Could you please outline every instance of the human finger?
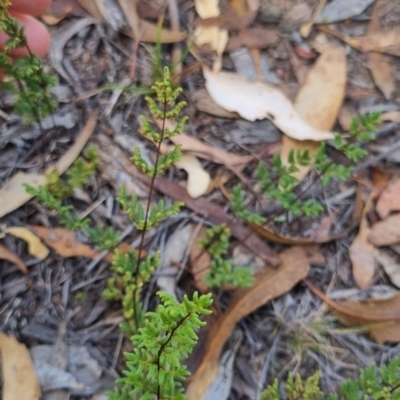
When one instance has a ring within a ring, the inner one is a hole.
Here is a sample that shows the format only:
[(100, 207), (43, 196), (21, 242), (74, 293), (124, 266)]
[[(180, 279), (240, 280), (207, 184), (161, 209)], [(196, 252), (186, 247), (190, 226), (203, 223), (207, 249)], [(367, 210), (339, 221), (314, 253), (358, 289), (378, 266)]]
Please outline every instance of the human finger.
[[(25, 27), (25, 34), (27, 38), (29, 48), (32, 53), (42, 57), (46, 54), (50, 46), (50, 35), (47, 29), (44, 25), (34, 18), (28, 15), (21, 14), (14, 12), (9, 12), (13, 17), (18, 19), (21, 25)], [(15, 49), (10, 52), (10, 57), (21, 57), (29, 53), (27, 48), (20, 48), (19, 49)], [(0, 49), (3, 49), (5, 44), (8, 40), (8, 36), (4, 32), (0, 32)]]
[(53, 0), (12, 0), (11, 2), (12, 4), (10, 10), (34, 16), (43, 14), (51, 4)]

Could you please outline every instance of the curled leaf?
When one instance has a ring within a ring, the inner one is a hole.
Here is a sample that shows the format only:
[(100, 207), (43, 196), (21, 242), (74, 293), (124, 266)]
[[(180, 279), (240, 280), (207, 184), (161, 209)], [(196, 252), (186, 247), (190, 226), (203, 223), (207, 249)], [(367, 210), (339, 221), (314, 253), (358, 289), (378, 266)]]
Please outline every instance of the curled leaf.
[(35, 234), (26, 228), (22, 227), (9, 227), (4, 230), (5, 234), (6, 233), (21, 239), (27, 242), (29, 254), (40, 260), (44, 259), (49, 255), (49, 250), (41, 241)]
[(267, 84), (245, 79), (233, 73), (224, 72), (214, 73), (206, 68), (203, 68), (203, 72), (206, 79), (206, 88), (213, 100), (220, 106), (231, 112), (236, 112), (244, 118), (250, 121), (268, 118), (281, 130), (287, 135), (298, 140), (308, 140), (321, 141), (333, 138), (333, 133), (313, 128), (299, 116), (289, 99), (279, 90)]

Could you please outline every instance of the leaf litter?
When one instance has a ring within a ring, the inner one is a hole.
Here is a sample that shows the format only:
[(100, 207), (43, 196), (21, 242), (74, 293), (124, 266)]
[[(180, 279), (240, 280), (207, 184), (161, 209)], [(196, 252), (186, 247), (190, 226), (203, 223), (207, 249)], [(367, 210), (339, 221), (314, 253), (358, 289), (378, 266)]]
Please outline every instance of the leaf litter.
[[(241, 86), (238, 86), (246, 92), (234, 108), (226, 107), (234, 112), (227, 112), (223, 105), (218, 110), (213, 99), (212, 103), (209, 95), (204, 89), (200, 76), (199, 80), (192, 78), (197, 75), (189, 76), (187, 81), (187, 74), (178, 75), (177, 79), (181, 78), (184, 85), (186, 98), (191, 100), (194, 88), (195, 93), (202, 92), (203, 109), (196, 103), (194, 107), (190, 104), (189, 111), (193, 117), (188, 133), (181, 137), (185, 153), (189, 154), (192, 161), (211, 177), (230, 174), (229, 180), (235, 175), (231, 171), (240, 172), (248, 180), (248, 175), (253, 169), (258, 158), (265, 159), (277, 149), (272, 149), (259, 142), (242, 141), (239, 146), (229, 141), (229, 134), (232, 126), (230, 118), (240, 118), (237, 108), (244, 110), (241, 118), (252, 120), (262, 114), (261, 120), (272, 116), (277, 121), (275, 131), (279, 129), (284, 132), (284, 144), (292, 139), (288, 139), (289, 136), (295, 137), (293, 148), (300, 148), (303, 144), (310, 147), (318, 146), (321, 136), (320, 133), (329, 135), (321, 140), (331, 139), (331, 131), (335, 129), (335, 124), (338, 117), (337, 107), (341, 108), (345, 91), (346, 92), (346, 104), (351, 104), (356, 115), (365, 106), (379, 107), (381, 104), (385, 108), (387, 105), (379, 93), (377, 94), (372, 83), (375, 83), (386, 98), (392, 98), (394, 103), (397, 101), (397, 88), (394, 89), (390, 77), (397, 79), (397, 65), (391, 61), (391, 58), (382, 57), (383, 53), (396, 54), (397, 43), (391, 31), (396, 31), (397, 27), (393, 24), (389, 31), (380, 28), (371, 33), (367, 30), (364, 36), (359, 35), (364, 31), (353, 29), (353, 21), (349, 20), (342, 24), (336, 24), (337, 32), (346, 32), (343, 37), (351, 44), (366, 54), (355, 54), (353, 50), (341, 46), (337, 41), (329, 43), (338, 55), (340, 50), (342, 64), (332, 59), (330, 64), (327, 52), (315, 47), (315, 52), (306, 37), (299, 37), (295, 21), (266, 20), (267, 16), (271, 17), (265, 9), (265, 4), (259, 4), (259, 2), (248, 2), (254, 5), (248, 8), (247, 1), (229, 1), (228, 10), (222, 2), (220, 2), (217, 16), (198, 20), (195, 25), (209, 28), (215, 32), (228, 31), (228, 47), (223, 50), (229, 50), (230, 43), (237, 41), (235, 46), (247, 46), (251, 50), (244, 49), (248, 53), (250, 64), (244, 65), (249, 70), (255, 71), (251, 77), (260, 79), (269, 79), (264, 72), (265, 60), (267, 60), (268, 71), (275, 76), (278, 87), (267, 85), (264, 82), (247, 81)], [(351, 279), (351, 270), (347, 250), (349, 234), (356, 228), (361, 232), (368, 222), (371, 233), (363, 236), (364, 243), (372, 246), (379, 235), (381, 240), (392, 243), (396, 234), (393, 221), (393, 227), (384, 226), (379, 234), (375, 231), (379, 225), (385, 223), (397, 214), (392, 214), (398, 212), (395, 205), (395, 200), (386, 199), (384, 190), (376, 205), (360, 223), (358, 219), (351, 220), (349, 228), (341, 230), (335, 224), (342, 224), (343, 210), (351, 211), (353, 198), (346, 198), (346, 204), (351, 203), (348, 209), (341, 203), (328, 203), (329, 214), (324, 220), (312, 221), (312, 227), (300, 225), (296, 232), (275, 233), (273, 229), (266, 228), (258, 232), (260, 236), (253, 235), (251, 239), (245, 239), (251, 232), (251, 229), (231, 218), (224, 198), (218, 190), (215, 190), (215, 184), (211, 193), (207, 192), (205, 183), (199, 192), (201, 197), (193, 198), (193, 192), (190, 192), (189, 186), (184, 177), (179, 184), (163, 178), (155, 182), (156, 188), (160, 194), (184, 201), (190, 214), (183, 213), (177, 219), (194, 216), (196, 222), (200, 215), (202, 222), (204, 218), (210, 223), (229, 222), (235, 240), (243, 241), (250, 253), (262, 256), (258, 261), (263, 271), (271, 270), (271, 274), (285, 268), (275, 252), (276, 249), (285, 249), (282, 253), (293, 251), (294, 253), (300, 251), (289, 246), (306, 246), (301, 251), (308, 251), (307, 245), (312, 243), (323, 243), (327, 241), (335, 241), (333, 246), (323, 246), (321, 250), (327, 259), (327, 264), (311, 270), (310, 280), (315, 281), (315, 274), (322, 274), (321, 280), (319, 275), (317, 281), (326, 284), (331, 281), (331, 286), (351, 288), (354, 284)], [(103, 83), (105, 75), (107, 83), (118, 86), (120, 75), (119, 66), (128, 64), (129, 59), (135, 58), (137, 70), (133, 79), (140, 85), (151, 75), (142, 65), (149, 65), (148, 60), (153, 51), (153, 46), (144, 43), (147, 39), (149, 43), (160, 35), (160, 29), (157, 27), (163, 18), (168, 20), (168, 14), (152, 3), (146, 4), (151, 13), (143, 14), (143, 3), (121, 1), (119, 3), (133, 7), (130, 15), (125, 8), (125, 19), (123, 7), (115, 14), (117, 1), (103, 0), (86, 2), (101, 6), (97, 10), (98, 14), (96, 18), (103, 20), (103, 25), (90, 28), (89, 23), (81, 24), (79, 29), (75, 26), (75, 33), (67, 38), (59, 54), (69, 56), (75, 52), (76, 55), (71, 56), (72, 64), (68, 57), (61, 58), (63, 68), (70, 78), (68, 81), (71, 84), (79, 81), (97, 88)], [(111, 188), (116, 188), (119, 182), (129, 182), (130, 193), (140, 193), (140, 196), (145, 198), (147, 187), (143, 189), (149, 182), (145, 180), (140, 181), (139, 174), (127, 165), (130, 164), (126, 156), (124, 160), (120, 149), (115, 148), (115, 132), (101, 120), (100, 131), (96, 133), (95, 143), (106, 142), (106, 146), (101, 148), (103, 165), (100, 166), (107, 174), (96, 177), (96, 189), (88, 195), (89, 200), (97, 196), (97, 190), (104, 194), (104, 189), (109, 185)], [(354, 25), (367, 26), (364, 22), (373, 7), (368, 8), (373, 3), (368, 1), (354, 1), (351, 5), (335, 0), (329, 2), (320, 1), (318, 6), (315, 4), (311, 8), (308, 2), (307, 6), (315, 15), (310, 20), (319, 24), (318, 15), (323, 15), (326, 21), (328, 18), (354, 18), (358, 20)], [(371, 303), (360, 300), (358, 303), (366, 307), (365, 310), (350, 304), (350, 310), (363, 311), (363, 322), (354, 319), (346, 322), (344, 317), (338, 319), (348, 326), (357, 325), (372, 334), (379, 331), (379, 334), (375, 339), (381, 343), (386, 341), (398, 341), (398, 327), (395, 327), (397, 322), (375, 320), (375, 314), (371, 313)], [(255, 87), (272, 87), (271, 101), (277, 103), (288, 84), (300, 86), (300, 93), (297, 96), (289, 97), (294, 99), (293, 102), (284, 98), (282, 110), (278, 110), (277, 115), (266, 115), (267, 106), (250, 95)], [(61, 273), (57, 266), (45, 270), (53, 276), (61, 276), (65, 285), (71, 279), (76, 288), (83, 282), (75, 282), (81, 278), (80, 269), (75, 267), (73, 271), (66, 250), (69, 247), (62, 236), (59, 237), (60, 254), (67, 259), (63, 260), (63, 269)], [(140, 100), (128, 104), (123, 95), (118, 99), (117, 107), (110, 108), (112, 114), (120, 115), (123, 108), (124, 124), (121, 124), (120, 129), (127, 129), (129, 135), (135, 135), (136, 124), (132, 123), (132, 115), (140, 112)], [(379, 249), (374, 249), (375, 260), (383, 269), (395, 287), (398, 283), (396, 264), (397, 258), (391, 250), (381, 248), (387, 245), (379, 245)], [(297, 289), (295, 291), (290, 291), (292, 286), (285, 283), (281, 289), (279, 281), (269, 290), (266, 282), (265, 287), (270, 291), (271, 296), (281, 296), (276, 302), (290, 302), (290, 298), (296, 298)], [(161, 30), (161, 42), (178, 41), (185, 39), (187, 32), (173, 31), (164, 26), (173, 27), (171, 19), (165, 24)], [(255, 346), (265, 343), (257, 337), (257, 330), (253, 331), (246, 328), (248, 321), (241, 327), (246, 333), (240, 347), (239, 352), (245, 354), (249, 350), (250, 337), (256, 340)], [(115, 41), (106, 29), (105, 32), (102, 31), (103, 27), (118, 27), (117, 29), (134, 38), (135, 44), (125, 37), (122, 41)], [(227, 69), (236, 70), (240, 74), (239, 69), (230, 54), (224, 56), (222, 74), (226, 74)], [(281, 14), (286, 16), (293, 5), (291, 0), (269, 2), (284, 11)], [(77, 250), (75, 255), (70, 251), (71, 257), (79, 256), (79, 251), (83, 249), (80, 245), (87, 245), (79, 242), (78, 237), (72, 238), (71, 232), (65, 233), (66, 236), (70, 235), (73, 243), (69, 250)], [(281, 34), (283, 28), (291, 30), (289, 39), (292, 47), (292, 52), (283, 47)], [(246, 305), (247, 308), (244, 314), (252, 312), (252, 307), (259, 307), (257, 304), (268, 301), (266, 292), (259, 293), (259, 299), (254, 299), (254, 304), (251, 307)], [(392, 183), (396, 181), (398, 174), (395, 165), (379, 164), (379, 167), (389, 170)], [(391, 307), (394, 312), (397, 302), (378, 303), (382, 314), (389, 315), (388, 311)], [(118, 213), (112, 196), (109, 196), (109, 192), (105, 191), (110, 201), (107, 202), (107, 212), (114, 217), (114, 212)], [(115, 338), (102, 331), (98, 335), (104, 335), (105, 340), (101, 340), (101, 351), (109, 342), (115, 343)], [(207, 370), (209, 376), (213, 375), (216, 370), (214, 367), (223, 368), (222, 361), (214, 357), (215, 363)], [(46, 214), (38, 219), (36, 217), (27, 226), (35, 224), (37, 226), (46, 224)], [(108, 102), (107, 91), (99, 91), (96, 99), (100, 99), (102, 105)], [(95, 42), (105, 46), (108, 60), (102, 59), (101, 51), (97, 51)], [(193, 270), (194, 275), (201, 275), (201, 269), (208, 269), (209, 259), (201, 259), (200, 272)], [(98, 254), (95, 249), (88, 247), (81, 252), (91, 258)], [(399, 121), (395, 110), (394, 113), (384, 116), (385, 121)], [(332, 263), (337, 263), (337, 281), (332, 280)], [(99, 292), (89, 283), (88, 292), (91, 295), (99, 296)], [(169, 54), (163, 53), (170, 48), (162, 47), (162, 61), (170, 60)], [(246, 252), (244, 248), (240, 251), (236, 249), (242, 246), (235, 241), (234, 255), (240, 258), (237, 253)], [(379, 146), (388, 146), (385, 134), (380, 138)], [(216, 41), (217, 53), (221, 53), (223, 41)], [(297, 101), (303, 97), (304, 103), (300, 112), (297, 108)], [(233, 324), (234, 315), (227, 318), (227, 330)], [(227, 392), (229, 394), (230, 382), (221, 384), (224, 386), (224, 397)], [(374, 82), (371, 81), (366, 64), (367, 61), (371, 67)], [(181, 177), (186, 175), (172, 170), (170, 177)], [(52, 229), (43, 232), (48, 241), (52, 236)], [(201, 113), (204, 112), (219, 114), (220, 118), (214, 118)], [(379, 284), (383, 280), (380, 274), (373, 277), (378, 282), (377, 287), (383, 286)], [(82, 76), (74, 75), (70, 65), (74, 65)], [(232, 89), (239, 84), (233, 82), (239, 76), (232, 73)], [(299, 232), (311, 232), (309, 237), (305, 238), (296, 234)], [(174, 231), (175, 225), (162, 233), (162, 237)], [(348, 363), (349, 358), (354, 366), (355, 355), (348, 358), (340, 357)], [(184, 71), (187, 66), (189, 69), (196, 65), (187, 65), (188, 60), (183, 61)], [(86, 75), (81, 66), (85, 65), (85, 70), (91, 70), (92, 76)], [(185, 12), (188, 10), (182, 7), (184, 21), (190, 21), (192, 16), (186, 20)], [(381, 14), (381, 23), (385, 26), (386, 14)], [(360, 297), (369, 292), (370, 288), (367, 287), (361, 292)], [(274, 361), (277, 367), (282, 366), (281, 358)], [(382, 66), (391, 67), (391, 70), (396, 72), (392, 75)], [(201, 290), (200, 281), (194, 283), (190, 276), (190, 283), (193, 283)], [(290, 117), (293, 110), (296, 114), (294, 124)], [(229, 195), (230, 182), (226, 183), (225, 191)], [(263, 318), (262, 312), (255, 315), (255, 320)], [(222, 338), (229, 338), (231, 333), (223, 332)], [(283, 346), (285, 354), (283, 354), (282, 361), (287, 352), (290, 353), (287, 346)], [(322, 14), (319, 14), (318, 7), (326, 6)], [(150, 35), (145, 41), (143, 36), (139, 36), (146, 32)], [(363, 337), (359, 337), (361, 343), (370, 343)], [(67, 27), (71, 20), (67, 18), (63, 22)], [(270, 32), (271, 36), (261, 36), (258, 34)], [(247, 105), (255, 109), (246, 112)], [(238, 304), (238, 319), (242, 312)], [(270, 319), (271, 325), (276, 325), (276, 320)], [(124, 64), (116, 60), (121, 60), (121, 54), (123, 54)], [(234, 357), (230, 357), (228, 348), (228, 361), (232, 361)], [(139, 48), (135, 48), (140, 39), (142, 42)], [(107, 159), (109, 162), (112, 157), (112, 162), (108, 165), (104, 165)], [(340, 231), (339, 234), (330, 234), (330, 231)], [(45, 261), (53, 265), (51, 257)], [(53, 293), (52, 301), (59, 301)], [(276, 316), (275, 302), (272, 312)], [(252, 111), (260, 109), (262, 111), (251, 114)], [(98, 274), (88, 279), (98, 279)], [(238, 385), (233, 385), (233, 390), (237, 391)], [(304, 79), (308, 70), (309, 80)], [(231, 370), (230, 367), (225, 371), (229, 375)], [(112, 358), (116, 347), (110, 352)], [(114, 75), (117, 66), (118, 78)], [(201, 381), (197, 385), (205, 384), (206, 381)], [(200, 346), (209, 344), (209, 342), (201, 343)], [(304, 137), (313, 141), (303, 141)], [(369, 186), (369, 181), (361, 180)], [(179, 282), (179, 292), (183, 282)], [(390, 133), (392, 140), (397, 138)], [(181, 280), (187, 283), (186, 276)], [(308, 29), (313, 30), (311, 22)], [(275, 271), (270, 265), (278, 267)], [(335, 65), (339, 74), (335, 74)], [(265, 127), (265, 136), (269, 135)], [(121, 174), (124, 174), (123, 180), (120, 180)], [(248, 353), (253, 354), (254, 347)], [(213, 64), (217, 71), (218, 64)], [(273, 327), (268, 326), (268, 333)], [(267, 52), (262, 49), (268, 46)], [(72, 48), (74, 51), (70, 55), (69, 52)], [(362, 97), (367, 93), (369, 98)], [(278, 245), (272, 245), (271, 242), (276, 242)], [(68, 290), (63, 288), (64, 295)], [(91, 53), (85, 49), (90, 47)], [(7, 222), (9, 226), (16, 224)], [(333, 29), (320, 26), (323, 29)], [(292, 58), (294, 53), (298, 58)], [(359, 64), (356, 69), (353, 64)], [(343, 83), (343, 77), (348, 79)], [(108, 141), (102, 139), (105, 135)], [(344, 188), (339, 186), (339, 192)], [(229, 312), (231, 305), (227, 304)], [(223, 346), (217, 343), (217, 348)], [(36, 176), (32, 176), (32, 183)], [(11, 323), (15, 323), (15, 316)], [(254, 19), (257, 13), (257, 22)], [(288, 55), (291, 57), (291, 61), (288, 60)], [(295, 82), (295, 77), (298, 79), (298, 83)], [(377, 215), (383, 220), (379, 221)], [(334, 6), (336, 11), (331, 11)], [(228, 97), (228, 102), (233, 100)], [(110, 42), (112, 46), (107, 48)], [(91, 68), (99, 66), (99, 69)], [(312, 110), (307, 114), (306, 110)], [(381, 150), (378, 150), (378, 158)], [(13, 210), (19, 207), (17, 204)], [(99, 214), (93, 216), (99, 218)], [(300, 253), (296, 253), (300, 259)], [(292, 305), (289, 307), (297, 309)], [(251, 372), (259, 373), (257, 370)], [(33, 270), (33, 277), (36, 272)], [(214, 1), (214, 5), (219, 3)], [(193, 180), (197, 182), (197, 177)], [(109, 221), (114, 221), (109, 217)], [(298, 268), (304, 272), (303, 268)], [(252, 262), (249, 258), (248, 263)], [(215, 58), (211, 62), (215, 62)]]

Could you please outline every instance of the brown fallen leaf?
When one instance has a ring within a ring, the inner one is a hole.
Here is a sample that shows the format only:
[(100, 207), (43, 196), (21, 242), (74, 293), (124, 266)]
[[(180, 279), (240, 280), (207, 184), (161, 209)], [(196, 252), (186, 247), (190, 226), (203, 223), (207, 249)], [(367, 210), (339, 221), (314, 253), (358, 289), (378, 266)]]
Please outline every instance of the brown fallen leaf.
[(329, 235), (325, 236), (321, 235), (315, 236), (315, 235), (310, 238), (298, 237), (290, 237), (275, 233), (274, 231), (267, 226), (261, 226), (254, 224), (250, 223), (248, 224), (259, 236), (275, 243), (290, 245), (301, 246), (310, 246), (308, 245), (327, 243), (334, 240), (345, 237), (359, 224), (360, 218), (355, 216), (349, 227), (338, 233), (333, 235)]
[[(189, 152), (201, 158), (209, 160), (230, 167), (241, 164), (246, 164), (253, 160), (254, 156), (244, 156), (233, 154), (203, 143), (197, 139), (184, 133), (170, 138), (171, 141), (176, 145), (180, 145), (182, 151)], [(175, 124), (173, 124), (169, 121), (167, 121), (165, 126), (170, 130), (175, 129)], [(155, 123), (161, 127), (160, 122), (156, 120)]]
[(83, 9), (84, 9), (91, 15), (95, 18), (100, 21), (104, 21), (105, 12), (102, 1), (98, 0), (76, 0)]
[(364, 53), (373, 52), (378, 52), (400, 57), (400, 43), (398, 39), (400, 34), (400, 27), (395, 27), (390, 30), (383, 32), (378, 32), (372, 35), (368, 35), (356, 37), (348, 37), (326, 26), (319, 26), (318, 29), (330, 34), (348, 44), (354, 48)]
[(206, 89), (200, 89), (194, 93), (193, 98), (194, 103), (197, 110), (219, 117), (228, 118), (241, 118), (237, 113), (227, 111), (215, 103), (212, 99), (208, 93)]
[[(28, 184), (36, 188), (45, 185), (46, 179), (44, 174), (28, 173), (19, 172), (10, 179), (0, 190), (0, 218), (17, 209), (30, 200), (32, 196), (26, 192), (24, 184)], [(94, 130), (97, 123), (97, 113), (95, 112), (89, 116), (88, 120), (82, 130), (77, 137), (75, 142), (61, 158), (57, 163), (57, 168), (60, 174), (64, 173), (77, 157), (83, 149)], [(54, 167), (50, 167), (46, 172), (47, 173), (51, 171)]]
[(388, 186), (390, 177), (390, 174), (386, 171), (377, 167), (371, 167), (370, 170), (371, 180), (373, 185), (373, 189), (375, 192), (378, 197), (382, 191)]
[[(373, 52), (369, 52), (367, 56), (368, 58), (371, 74), (376, 85), (387, 100), (391, 99), (396, 89), (393, 71), (391, 64), (385, 60), (383, 55), (381, 53)], [(379, 10), (382, 4), (382, 0), (378, 0), (375, 5), (370, 21), (367, 32), (367, 34), (372, 36), (380, 32)]]
[(28, 250), (29, 254), (38, 259), (41, 260), (45, 259), (49, 255), (49, 250), (41, 241), (36, 235), (26, 228), (22, 227), (8, 227), (4, 229), (4, 233), (6, 233), (23, 240), (28, 244)]
[(376, 206), (376, 210), (381, 219), (385, 219), (392, 211), (400, 211), (400, 179), (396, 179), (388, 184), (388, 185), (381, 193)]
[[(345, 51), (343, 47), (329, 44), (322, 47), (322, 53), (307, 75), (306, 80), (300, 89), (294, 103), (294, 107), (299, 116), (311, 126), (321, 131), (328, 131), (332, 129), (335, 124), (343, 102), (345, 94), (347, 72)], [(315, 156), (320, 145), (317, 141), (300, 141), (286, 135), (284, 135), (282, 142), (281, 153), (281, 157), (285, 165), (289, 164), (288, 158), (291, 151), (309, 151), (311, 157)], [(305, 178), (313, 165), (308, 166), (299, 166), (299, 171), (293, 175), (300, 181)]]
[(182, 151), (190, 152), (201, 158), (209, 160), (219, 164), (223, 164), (228, 167), (244, 164), (246, 164), (254, 160), (254, 156), (248, 155), (238, 155), (233, 153), (227, 152), (223, 150), (203, 143), (197, 139), (193, 137), (189, 136), (185, 134), (182, 134), (171, 138), (171, 141), (176, 145), (182, 145)]
[(28, 270), (25, 264), (24, 263), (18, 256), (2, 245), (0, 243), (0, 259), (8, 261), (16, 265), (22, 273), (27, 274)]
[[(244, 244), (248, 248), (255, 253), (259, 254), (260, 257), (270, 265), (276, 266), (280, 263), (274, 251), (263, 241), (254, 235), (252, 235), (250, 230), (232, 217), (216, 204), (209, 201), (204, 198), (192, 199), (187, 193), (185, 188), (166, 179), (158, 178), (154, 182), (154, 189), (170, 197), (175, 200), (183, 201), (188, 208), (204, 216), (211, 221), (216, 224), (226, 223), (230, 229), (233, 236)], [(98, 152), (100, 159), (107, 159), (111, 148), (122, 169), (130, 175), (149, 185), (150, 183), (150, 178), (140, 173), (123, 152), (119, 150), (111, 140), (106, 135), (97, 135), (96, 138), (98, 145)]]
[(369, 235), (371, 230), (370, 229), (365, 215), (361, 221), (359, 231), (352, 243), (349, 249), (349, 256), (352, 263), (352, 270), (354, 279), (357, 285), (361, 288), (366, 288), (371, 284), (376, 270), (376, 262), (374, 252), (374, 247), (368, 240)]
[(274, 269), (267, 268), (255, 276), (255, 284), (252, 288), (246, 289), (238, 289), (234, 292), (228, 308), (220, 317), (210, 332), (202, 361), (199, 367), (190, 379), (186, 394), (190, 400), (198, 400), (202, 399), (206, 389), (214, 379), (218, 369), (220, 353), (224, 345), (229, 338), (237, 323), (244, 317), (248, 315), (272, 299), (282, 295), (291, 289), (300, 281), (307, 276), (310, 268), (310, 264), (314, 262), (323, 263), (325, 258), (317, 250), (310, 248), (292, 247), (280, 253), (279, 257), (281, 262), (280, 268)]
[(236, 31), (245, 29), (249, 27), (254, 21), (256, 16), (256, 12), (252, 12), (242, 15), (220, 15), (215, 17), (203, 18), (197, 18), (190, 24), (195, 27), (198, 26), (216, 26), (226, 29), (230, 31)]
[(374, 224), (371, 229), (371, 232), (368, 238), (371, 243), (378, 247), (383, 246), (388, 246), (400, 243), (400, 231), (399, 227), (400, 221), (400, 213), (389, 216), (385, 219)]
[(2, 398), (5, 400), (39, 400), (41, 396), (40, 384), (36, 375), (35, 369), (26, 346), (18, 342), (14, 336), (7, 336), (4, 332), (0, 332), (0, 350), (2, 370)]
[(250, 49), (264, 49), (270, 46), (275, 45), (280, 42), (280, 38), (276, 30), (269, 29), (262, 27), (256, 27), (252, 28), (249, 28), (241, 32), (237, 35), (229, 38), (227, 45), (225, 50), (229, 52), (244, 46)]
[(211, 258), (210, 254), (201, 250), (199, 246), (199, 241), (205, 237), (206, 228), (203, 226), (199, 231), (196, 237), (192, 242), (189, 257), (191, 265), (191, 270), (194, 280), (194, 282), (198, 290), (202, 293), (206, 293), (208, 290), (208, 286), (204, 283), (204, 279), (210, 267), (211, 262)]
[(388, 122), (393, 122), (400, 123), (400, 111), (390, 111), (392, 112), (383, 113), (380, 118), (381, 118), (381, 121)]
[[(31, 225), (30, 228), (34, 232), (51, 248), (59, 255), (64, 258), (76, 257), (80, 256), (92, 259), (95, 259), (101, 255), (101, 252), (97, 251), (90, 246), (80, 242), (76, 237), (76, 232), (61, 228), (48, 228), (36, 225)], [(117, 249), (124, 253), (133, 248), (126, 243), (122, 243), (117, 246)], [(112, 252), (106, 255), (105, 260), (112, 262), (113, 255)]]
[(304, 282), (316, 296), (322, 300), (331, 308), (338, 319), (344, 326), (362, 326), (366, 328), (373, 339), (378, 343), (391, 342), (400, 342), (400, 293), (395, 294), (394, 296), (388, 299), (374, 299), (363, 301), (334, 301), (330, 299), (312, 284), (306, 280)]
[[(129, 26), (121, 25), (125, 23), (123, 18), (118, 18), (119, 31), (127, 36), (132, 37), (139, 34), (141, 38), (133, 37), (144, 42), (156, 43), (160, 41), (162, 43), (174, 43), (182, 41), (186, 38), (186, 32), (177, 32), (163, 28), (160, 30), (156, 24), (138, 18), (133, 21), (134, 15), (138, 14), (131, 11), (136, 3), (131, 0), (118, 0), (121, 7), (126, 14)], [(100, 21), (108, 20), (109, 14), (104, 6), (103, 1), (99, 0), (77, 0), (81, 6), (91, 14), (95, 18)], [(115, 21), (113, 21), (111, 25), (115, 25)]]

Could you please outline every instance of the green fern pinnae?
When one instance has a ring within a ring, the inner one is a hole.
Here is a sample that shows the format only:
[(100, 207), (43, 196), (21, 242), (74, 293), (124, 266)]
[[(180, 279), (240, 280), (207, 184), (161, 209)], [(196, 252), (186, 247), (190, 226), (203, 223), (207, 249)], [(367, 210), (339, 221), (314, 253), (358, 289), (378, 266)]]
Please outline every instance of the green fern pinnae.
[(199, 244), (200, 249), (209, 253), (212, 257), (212, 259), (209, 270), (204, 279), (204, 283), (210, 287), (232, 286), (251, 287), (254, 283), (254, 278), (251, 270), (247, 267), (233, 266), (233, 259), (224, 259), (229, 249), (229, 242), (231, 233), (229, 228), (224, 223), (207, 229), (205, 233), (205, 238), (200, 241)]
[(140, 301), (143, 285), (148, 281), (155, 270), (161, 263), (160, 253), (158, 251), (153, 255), (149, 255), (142, 260), (139, 265), (139, 274), (136, 276), (135, 266), (137, 266), (138, 256), (135, 250), (129, 250), (125, 255), (116, 249), (113, 256), (112, 266), (113, 276), (108, 279), (106, 288), (103, 292), (103, 296), (106, 300), (113, 301), (121, 301), (123, 310), (124, 320), (121, 326), (125, 333), (129, 336), (136, 332), (136, 320), (143, 324), (143, 314), (142, 305)]
[[(296, 194), (295, 189), (299, 182), (295, 175), (300, 167), (311, 166), (317, 171), (319, 180), (324, 188), (335, 178), (343, 181), (348, 180), (354, 170), (352, 166), (334, 163), (327, 153), (326, 144), (322, 142), (315, 156), (311, 156), (309, 151), (291, 151), (288, 156), (288, 165), (284, 165), (279, 154), (275, 155), (271, 161), (271, 167), (267, 168), (261, 161), (254, 172), (261, 192), (264, 196), (280, 205), (281, 209), (277, 216), (287, 211), (295, 216), (305, 215), (309, 217), (320, 215), (324, 208), (312, 199), (303, 199), (305, 193)], [(369, 152), (361, 146), (374, 138), (374, 134), (380, 122), (380, 113), (374, 113), (353, 120), (350, 132), (350, 139), (346, 139), (340, 134), (335, 134), (333, 142), (335, 148), (345, 156), (351, 163), (356, 163), (366, 157)], [(258, 225), (264, 224), (267, 220), (257, 214), (249, 211), (246, 205), (241, 186), (234, 186), (232, 193), (232, 209), (236, 216), (248, 222)], [(272, 220), (276, 216), (271, 216), (268, 220)]]
[(175, 202), (166, 210), (165, 205), (164, 200), (160, 200), (150, 211), (148, 216), (147, 225), (145, 219), (145, 211), (143, 205), (139, 201), (137, 195), (132, 195), (130, 199), (128, 198), (125, 187), (121, 186), (117, 199), (120, 203), (122, 207), (128, 214), (131, 221), (135, 222), (136, 226), (138, 230), (149, 230), (170, 216), (177, 215), (184, 203), (180, 202)]
[(212, 303), (211, 294), (200, 296), (195, 292), (191, 301), (185, 295), (182, 303), (178, 303), (173, 296), (162, 292), (158, 292), (161, 302), (155, 312), (149, 312), (144, 315), (145, 322), (143, 327), (139, 329), (137, 334), (132, 337), (132, 341), (135, 347), (131, 353), (126, 353), (127, 361), (127, 368), (123, 377), (117, 382), (122, 385), (122, 390), (117, 389), (109, 395), (110, 400), (124, 399), (128, 392), (131, 399), (138, 395), (141, 399), (176, 400), (186, 400), (182, 386), (182, 382), (190, 375), (187, 367), (181, 364), (181, 360), (188, 357), (197, 342), (197, 336), (195, 331), (204, 325), (199, 316), (211, 314), (208, 309)]
[(231, 205), (233, 213), (239, 218), (244, 220), (244, 221), (258, 225), (263, 225), (266, 221), (266, 219), (258, 213), (252, 212), (249, 210), (245, 202), (245, 199), (241, 184), (238, 184), (233, 187), (232, 192), (232, 200)]
[[(386, 366), (382, 366), (379, 370), (374, 364), (360, 371), (359, 378), (354, 380), (349, 379), (343, 382), (339, 390), (339, 400), (377, 400), (400, 399), (400, 357), (394, 357)], [(314, 400), (338, 400), (338, 396), (333, 393), (325, 395), (321, 389), (320, 384), (320, 371), (303, 381), (299, 374), (289, 374), (285, 387), (285, 394), (281, 393), (278, 380), (276, 378), (272, 385), (268, 386), (261, 395), (261, 400), (280, 400), (286, 398), (289, 400), (297, 400), (301, 399)]]
[(225, 256), (228, 251), (229, 247), (229, 241), (231, 233), (229, 228), (225, 224), (221, 224), (207, 229), (205, 233), (205, 237), (199, 243), (200, 249), (206, 251), (211, 255), (216, 258)]

